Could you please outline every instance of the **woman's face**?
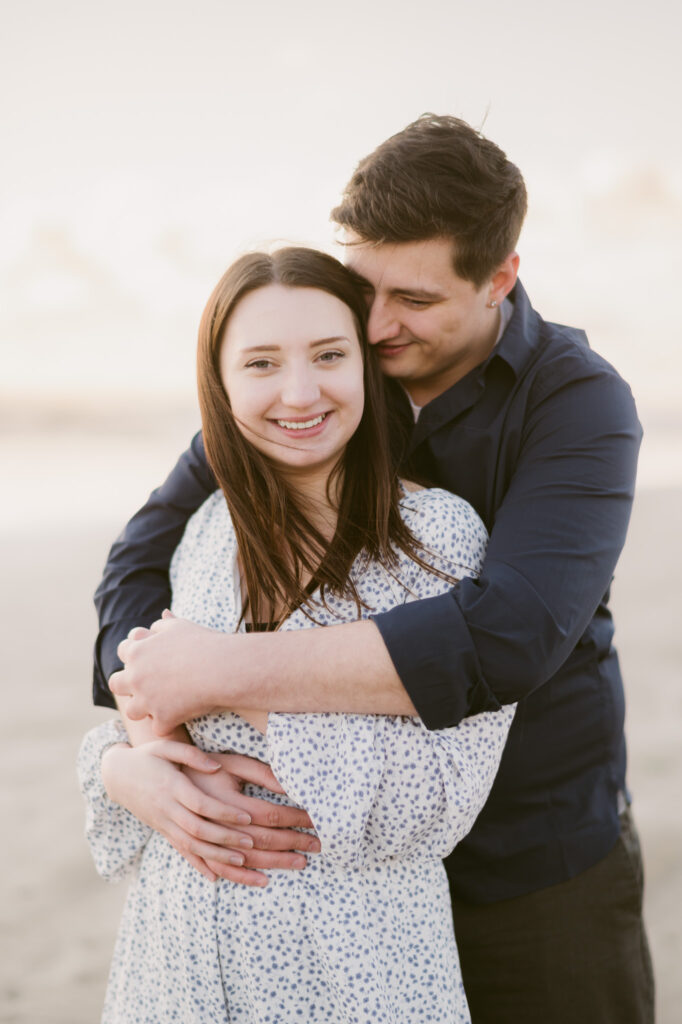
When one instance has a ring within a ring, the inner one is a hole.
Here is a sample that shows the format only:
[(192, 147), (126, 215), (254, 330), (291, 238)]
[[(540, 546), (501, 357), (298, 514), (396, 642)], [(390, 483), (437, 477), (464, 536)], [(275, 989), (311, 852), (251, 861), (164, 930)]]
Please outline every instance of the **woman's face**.
[(220, 353), (221, 376), (240, 430), (256, 448), (296, 476), (324, 473), (328, 475), (361, 421), (364, 399), (362, 354), (352, 312), (341, 300), (321, 289), (271, 284), (249, 293), (238, 302), (227, 323)]

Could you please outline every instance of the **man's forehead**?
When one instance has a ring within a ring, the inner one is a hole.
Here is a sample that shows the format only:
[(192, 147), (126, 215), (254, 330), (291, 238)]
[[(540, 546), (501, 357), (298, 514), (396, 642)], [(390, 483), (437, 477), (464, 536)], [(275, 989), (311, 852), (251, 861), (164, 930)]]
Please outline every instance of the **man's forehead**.
[(397, 242), (375, 243), (351, 236), (343, 241), (343, 260), (352, 269), (366, 280), (375, 289), (379, 288), (398, 291), (421, 291), (432, 293), (452, 284), (457, 277), (454, 268), (454, 244), (451, 240), (442, 238), (411, 242)]

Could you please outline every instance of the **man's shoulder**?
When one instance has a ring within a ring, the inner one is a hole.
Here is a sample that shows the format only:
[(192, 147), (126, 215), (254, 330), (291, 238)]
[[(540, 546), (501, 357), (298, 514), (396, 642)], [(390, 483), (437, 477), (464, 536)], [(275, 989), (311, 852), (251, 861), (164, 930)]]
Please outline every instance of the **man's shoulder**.
[[(628, 395), (631, 389), (614, 366), (591, 346), (586, 333), (583, 329), (545, 319), (533, 310), (532, 315), (532, 330), (527, 333), (533, 335), (533, 358), (528, 360), (518, 376), (530, 387), (536, 395), (541, 396), (554, 388), (596, 379), (608, 380), (615, 391)], [(524, 325), (528, 328), (528, 318)], [(524, 299), (527, 304), (527, 298), (524, 293)]]

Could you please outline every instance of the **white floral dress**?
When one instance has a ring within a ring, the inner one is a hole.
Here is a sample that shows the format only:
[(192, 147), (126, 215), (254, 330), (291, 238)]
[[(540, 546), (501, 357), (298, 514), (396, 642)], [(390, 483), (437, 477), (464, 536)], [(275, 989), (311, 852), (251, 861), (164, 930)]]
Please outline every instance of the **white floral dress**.
[[(449, 729), (429, 732), (417, 718), (335, 714), (270, 714), (266, 737), (233, 713), (210, 714), (188, 723), (193, 742), (206, 751), (233, 751), (269, 762), (289, 797), (265, 794), (270, 801), (296, 804), (307, 809), (323, 847), (303, 871), (270, 871), (267, 888), (243, 887), (222, 879), (211, 884), (158, 835), (108, 798), (101, 781), (100, 760), (105, 748), (125, 737), (121, 721), (107, 722), (87, 733), (79, 755), (79, 775), (87, 806), (87, 834), (98, 871), (109, 880), (133, 876), (115, 949), (102, 1021), (106, 1024), (227, 1024), (420, 1024), (470, 1021), (452, 927), (448, 886), (441, 860), (469, 831), (491, 788), (513, 716), (513, 706), (474, 716)], [(171, 565), (174, 613), (210, 627), (233, 632), (240, 615), (235, 536), (223, 495), (216, 491), (192, 517)], [(440, 489), (404, 493), (401, 513), (431, 562), (457, 577), (477, 573), (488, 539), (481, 521), (466, 502)], [(394, 572), (360, 556), (352, 575), (362, 598), (373, 612), (443, 592), (450, 585), (401, 554)], [(315, 618), (324, 625), (357, 618), (355, 603), (333, 597), (315, 607)], [(311, 621), (298, 610), (282, 626), (285, 630), (311, 627)], [(265, 795), (250, 785), (247, 794)]]

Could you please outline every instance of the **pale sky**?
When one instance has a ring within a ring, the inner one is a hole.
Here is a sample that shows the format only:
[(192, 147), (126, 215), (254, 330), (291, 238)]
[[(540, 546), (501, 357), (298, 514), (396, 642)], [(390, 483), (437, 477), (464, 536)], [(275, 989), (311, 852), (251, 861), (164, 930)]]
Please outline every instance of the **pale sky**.
[(0, 27), (0, 129), (3, 141), (0, 174), (0, 326), (2, 349), (1, 395), (81, 395), (128, 391), (193, 394), (194, 337), (201, 309), (219, 275), (238, 251), (275, 238), (329, 244), (328, 212), (358, 159), (426, 109), (456, 114), (479, 126), (522, 168), (529, 188), (531, 209), (521, 242), (522, 278), (536, 306), (545, 316), (587, 327), (595, 344), (640, 386), (645, 403), (678, 405), (669, 360), (679, 370), (675, 302), (682, 245), (682, 146), (680, 140), (680, 7), (663, 0), (643, 4), (581, 1), (555, 8), (539, 2), (456, 3), (428, 0), (402, 8), (395, 0), (349, 1), (334, 6), (308, 0), (238, 5), (224, 0), (120, 0), (115, 5), (87, 0), (5, 0)]

